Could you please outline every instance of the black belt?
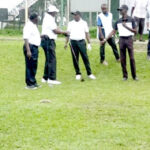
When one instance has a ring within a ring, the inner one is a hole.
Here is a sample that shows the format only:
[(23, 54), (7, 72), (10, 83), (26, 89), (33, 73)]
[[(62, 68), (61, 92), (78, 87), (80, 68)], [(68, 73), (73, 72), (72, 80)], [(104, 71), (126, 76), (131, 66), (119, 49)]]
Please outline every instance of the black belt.
[(86, 40), (83, 39), (81, 40), (71, 40), (71, 42), (82, 42)]
[(120, 36), (120, 38), (127, 39), (134, 37), (133, 36), (129, 36), (125, 37), (126, 36)]
[(41, 38), (47, 40), (53, 40), (54, 42), (54, 39), (50, 39), (49, 36), (45, 35), (42, 35)]

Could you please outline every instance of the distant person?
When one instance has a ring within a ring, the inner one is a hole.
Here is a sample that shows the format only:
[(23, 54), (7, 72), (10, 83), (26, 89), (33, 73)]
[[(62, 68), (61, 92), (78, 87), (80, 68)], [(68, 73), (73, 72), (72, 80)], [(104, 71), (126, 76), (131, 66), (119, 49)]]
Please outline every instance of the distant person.
[(45, 60), (45, 65), (44, 74), (42, 80), (43, 83), (45, 83), (57, 85), (61, 84), (61, 82), (56, 80), (56, 51), (55, 53), (56, 45), (55, 40), (57, 39), (57, 35), (60, 34), (66, 35), (69, 33), (59, 30), (55, 21), (55, 17), (56, 15), (59, 11), (55, 6), (51, 5), (48, 9), (48, 10), (45, 14), (45, 15), (42, 26), (42, 46), (44, 50), (45, 54), (46, 62)]
[(148, 46), (147, 57), (150, 62), (150, 11), (148, 11), (147, 16), (147, 29), (149, 33), (149, 37)]
[(23, 46), (24, 51), (26, 67), (26, 89), (36, 89), (40, 86), (37, 83), (36, 78), (35, 78), (37, 70), (38, 62), (38, 47), (39, 47), (41, 42), (40, 33), (37, 26), (38, 20), (38, 15), (36, 13), (32, 13), (34, 14), (31, 14), (29, 20), (26, 24), (23, 30), (23, 38), (25, 42), (24, 47)]
[(112, 35), (115, 35), (118, 30), (120, 39), (119, 43), (120, 51), (121, 57), (120, 55), (121, 60), (121, 64), (123, 73), (123, 79), (125, 82), (128, 78), (128, 74), (126, 66), (126, 51), (127, 49), (129, 54), (130, 60), (131, 71), (133, 79), (133, 80), (137, 81), (138, 79), (136, 75), (136, 69), (134, 55), (133, 44), (133, 40), (132, 36), (137, 32), (136, 28), (136, 24), (133, 18), (129, 17), (127, 14), (128, 10), (128, 6), (126, 5), (122, 5), (121, 8), (118, 9), (118, 12), (119, 10), (122, 17), (115, 23), (113, 31), (110, 34), (107, 38), (102, 41), (102, 43), (104, 43), (112, 37)]
[[(84, 64), (86, 68), (87, 74), (90, 79), (95, 80), (96, 78), (92, 73), (89, 60), (87, 53), (87, 47), (90, 51), (92, 49), (91, 47), (89, 33), (89, 29), (86, 21), (84, 21), (81, 17), (81, 13), (78, 11), (75, 12), (71, 14), (74, 16), (74, 20), (70, 22), (69, 22), (67, 31), (70, 33), (70, 37), (69, 37), (68, 37), (66, 41), (65, 48), (67, 48), (67, 45), (69, 41), (69, 38), (70, 38), (70, 46), (73, 60), (73, 62), (76, 74), (76, 80), (81, 80), (82, 76), (81, 77), (81, 72), (79, 66), (79, 55), (80, 53), (83, 60)], [(86, 48), (86, 43), (85, 39), (87, 39), (88, 45)]]
[[(148, 7), (150, 7), (150, 0), (133, 0), (133, 3), (131, 12), (131, 16), (132, 16), (134, 17), (137, 24), (138, 30), (138, 32), (140, 36), (139, 40), (141, 41), (145, 41), (143, 39), (143, 35), (145, 24), (146, 12), (147, 14)], [(136, 42), (136, 38), (135, 36), (135, 40)]]
[[(97, 26), (98, 24), (99, 33), (99, 37), (100, 41), (102, 41), (110, 34), (113, 29), (112, 23), (113, 19), (113, 18), (112, 14), (108, 12), (108, 8), (107, 4), (103, 4), (101, 5), (102, 13), (99, 14), (98, 19)], [(112, 36), (109, 40), (108, 38), (108, 42), (112, 49), (114, 54), (117, 61), (118, 62), (120, 62), (120, 59), (117, 47), (115, 41), (114, 37)], [(103, 44), (101, 44), (100, 49), (100, 60), (101, 58), (100, 62), (105, 65), (106, 65), (107, 67), (108, 63), (109, 62), (105, 61), (105, 43)]]

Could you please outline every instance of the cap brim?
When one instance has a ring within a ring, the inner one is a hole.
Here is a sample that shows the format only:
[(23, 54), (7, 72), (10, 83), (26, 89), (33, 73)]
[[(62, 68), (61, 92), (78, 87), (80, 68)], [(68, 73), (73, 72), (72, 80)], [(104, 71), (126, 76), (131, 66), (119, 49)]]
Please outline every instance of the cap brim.
[(71, 14), (74, 15), (78, 15), (76, 13), (72, 12)]
[(121, 11), (122, 9), (123, 8), (118, 8), (117, 11)]

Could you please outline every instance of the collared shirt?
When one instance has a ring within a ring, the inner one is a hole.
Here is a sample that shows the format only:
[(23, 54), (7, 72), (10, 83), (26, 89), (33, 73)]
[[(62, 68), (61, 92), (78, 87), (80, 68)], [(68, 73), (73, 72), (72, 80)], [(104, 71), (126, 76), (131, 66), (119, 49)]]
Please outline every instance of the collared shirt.
[(150, 5), (150, 0), (134, 0), (133, 3), (132, 7), (136, 8), (134, 10), (133, 16), (140, 18), (145, 18), (146, 16), (147, 10), (149, 9)]
[(85, 33), (88, 33), (89, 32), (89, 28), (88, 27), (87, 22), (81, 19), (78, 21), (78, 22), (74, 20), (70, 22), (69, 22), (67, 31), (70, 32), (70, 39), (73, 40), (82, 40), (86, 38)]
[(57, 38), (57, 34), (54, 33), (53, 30), (57, 29), (57, 25), (55, 21), (55, 17), (54, 17), (51, 15), (47, 13), (45, 13), (45, 15), (42, 26), (42, 35), (46, 35), (51, 39), (52, 39), (56, 40)]
[(30, 21), (28, 21), (25, 26), (23, 30), (23, 39), (27, 39), (28, 40), (30, 44), (38, 46), (40, 46), (41, 42), (40, 33), (38, 29), (37, 25)]
[(135, 29), (136, 28), (136, 24), (133, 18), (128, 16), (126, 20), (123, 20), (123, 18), (121, 18), (116, 22), (114, 26), (114, 30), (118, 30), (120, 38), (121, 37), (129, 37), (134, 35), (134, 33), (129, 30), (128, 29), (124, 27), (122, 23), (125, 21), (127, 26), (130, 28)]

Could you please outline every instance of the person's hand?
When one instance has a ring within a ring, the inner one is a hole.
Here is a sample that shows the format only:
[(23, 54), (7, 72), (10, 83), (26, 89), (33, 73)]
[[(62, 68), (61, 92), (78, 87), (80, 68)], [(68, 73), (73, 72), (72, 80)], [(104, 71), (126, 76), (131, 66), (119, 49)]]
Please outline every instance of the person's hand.
[(87, 47), (87, 48), (90, 52), (92, 49), (91, 44), (88, 44)]
[(67, 50), (68, 46), (69, 45), (65, 44), (64, 49)]
[(106, 39), (102, 40), (104, 41), (100, 41), (100, 44), (103, 45), (106, 43)]
[(69, 35), (70, 37), (70, 33), (68, 32), (64, 32), (64, 36), (68, 37)]
[(125, 28), (126, 26), (126, 22), (123, 22), (122, 24)]
[(32, 56), (32, 54), (30, 50), (29, 49), (27, 52), (27, 56), (30, 60)]

